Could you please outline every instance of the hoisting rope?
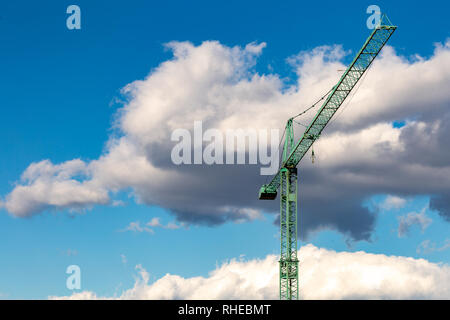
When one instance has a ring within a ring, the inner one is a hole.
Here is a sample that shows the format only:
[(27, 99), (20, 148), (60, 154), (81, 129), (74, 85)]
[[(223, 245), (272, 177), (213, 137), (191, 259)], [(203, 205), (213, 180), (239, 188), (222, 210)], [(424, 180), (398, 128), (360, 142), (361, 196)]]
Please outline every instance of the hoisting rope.
[(316, 106), (316, 105), (327, 97), (332, 90), (333, 92), (334, 87), (332, 87), (328, 92), (317, 101), (311, 106), (300, 113), (293, 117), (291, 118), (294, 119), (304, 114)]
[[(318, 100), (312, 105), (308, 108), (298, 114), (293, 117), (292, 116), (293, 122), (294, 122), (301, 125), (305, 127), (307, 127), (307, 126), (297, 121), (294, 121), (294, 119), (306, 113), (310, 110), (314, 108), (317, 104), (326, 98), (329, 94), (329, 93), (333, 91), (334, 87), (332, 87), (329, 91)], [(276, 153), (277, 152), (279, 152), (283, 139), (284, 138), (286, 129), (284, 131), (283, 129), (283, 134), (279, 142)], [(267, 176), (265, 180), (267, 180), (265, 182), (266, 184), (270, 176)], [(281, 168), (281, 154), (280, 156), (279, 163)]]
[[(320, 102), (323, 100), (333, 91), (334, 87), (332, 87), (329, 91), (313, 104), (309, 107), (303, 111), (293, 117), (292, 118), (293, 122), (294, 122), (307, 128), (308, 126), (303, 124), (299, 122), (294, 120), (296, 118), (306, 113), (312, 109)], [(282, 142), (285, 135), (285, 131), (287, 130), (283, 130), (283, 134), (279, 142), (276, 153), (277, 152), (279, 152), (281, 145)], [(267, 176), (265, 180), (266, 180), (266, 184), (270, 176)], [(281, 158), (279, 162), (281, 168)]]

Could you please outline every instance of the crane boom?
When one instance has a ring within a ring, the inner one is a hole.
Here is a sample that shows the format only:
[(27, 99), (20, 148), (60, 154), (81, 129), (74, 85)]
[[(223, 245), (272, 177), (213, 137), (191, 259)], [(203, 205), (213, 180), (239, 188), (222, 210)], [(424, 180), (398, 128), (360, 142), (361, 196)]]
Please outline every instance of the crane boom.
[[(289, 156), (282, 163), (280, 168), (295, 168), (318, 137), (341, 105), (376, 57), (397, 27), (391, 24), (386, 15), (379, 21), (387, 24), (380, 23), (373, 31), (368, 38), (361, 49), (355, 57), (338, 82), (333, 88), (325, 101), (317, 113), (299, 141), (290, 151)], [(272, 200), (276, 198), (277, 191), (280, 185), (281, 169), (280, 169), (269, 184), (263, 185), (260, 191), (259, 199), (264, 200)]]

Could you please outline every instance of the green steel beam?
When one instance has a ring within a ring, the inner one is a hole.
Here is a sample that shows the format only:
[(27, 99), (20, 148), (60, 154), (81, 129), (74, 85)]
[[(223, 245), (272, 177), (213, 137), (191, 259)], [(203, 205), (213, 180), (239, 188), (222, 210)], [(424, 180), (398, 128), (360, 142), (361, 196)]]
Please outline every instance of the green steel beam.
[(290, 169), (284, 168), (281, 170), (280, 203), (280, 231), (281, 241), (279, 267), (279, 276), (280, 300), (298, 300), (299, 289), (298, 282), (298, 268), (297, 247), (297, 189), (298, 185), (297, 180), (297, 168)]
[[(296, 167), (325, 127), (339, 108), (376, 57), (397, 27), (390, 24), (390, 22), (387, 16), (383, 16), (382, 23), (374, 29), (352, 62), (334, 87), (297, 144), (290, 152), (286, 159), (283, 160), (281, 168), (291, 168)], [(277, 191), (281, 182), (281, 171), (278, 171), (269, 184), (261, 186), (259, 198), (272, 200), (276, 198)], [(383, 24), (385, 21), (389, 24)]]

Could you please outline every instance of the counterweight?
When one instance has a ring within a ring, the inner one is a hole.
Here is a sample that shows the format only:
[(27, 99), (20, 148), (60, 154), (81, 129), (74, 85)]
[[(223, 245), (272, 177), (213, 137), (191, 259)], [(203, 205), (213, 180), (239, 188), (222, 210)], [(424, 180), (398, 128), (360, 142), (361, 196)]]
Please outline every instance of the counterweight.
[(282, 163), (279, 170), (270, 183), (262, 186), (259, 193), (259, 200), (274, 200), (280, 187), (280, 228), (281, 240), (280, 269), (280, 298), (289, 300), (298, 299), (298, 270), (297, 247), (297, 166), (312, 145), (319, 137), (325, 127), (342, 104), (389, 39), (397, 27), (392, 25), (387, 16), (383, 15), (378, 26), (372, 32), (356, 56), (343, 74), (338, 82), (332, 89), (324, 102), (298, 142), (294, 144), (293, 125), (293, 118), (289, 119), (286, 125), (284, 146)]

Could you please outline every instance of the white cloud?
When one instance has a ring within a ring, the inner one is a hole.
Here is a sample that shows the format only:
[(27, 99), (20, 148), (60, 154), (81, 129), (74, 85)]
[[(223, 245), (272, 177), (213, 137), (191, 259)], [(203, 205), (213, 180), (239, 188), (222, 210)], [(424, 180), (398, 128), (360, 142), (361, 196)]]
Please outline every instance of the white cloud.
[(130, 222), (129, 225), (122, 230), (120, 231), (124, 231), (141, 232), (147, 232), (153, 234), (154, 232), (153, 230), (149, 228), (144, 226), (145, 227), (141, 226), (141, 225), (139, 221), (135, 221), (137, 222)]
[[(432, 263), (427, 260), (362, 252), (338, 252), (318, 248), (312, 245), (306, 245), (299, 250), (300, 268), (300, 293), (302, 299), (450, 299), (450, 266)], [(278, 256), (269, 255), (262, 259), (250, 260), (234, 259), (219, 266), (206, 277), (185, 278), (175, 275), (168, 274), (149, 285), (149, 273), (140, 266), (136, 266), (140, 275), (133, 287), (123, 292), (117, 299), (278, 299)], [(99, 299), (95, 293), (87, 291), (67, 297), (49, 297), (53, 299)]]
[[(257, 189), (264, 179), (253, 166), (174, 166), (170, 160), (170, 133), (177, 128), (192, 128), (194, 121), (202, 120), (205, 127), (222, 130), (244, 128), (266, 129), (283, 128), (286, 120), (329, 90), (339, 78), (338, 70), (346, 68), (339, 60), (347, 53), (339, 46), (322, 46), (289, 59), (299, 77), (297, 83), (287, 87), (278, 74), (258, 74), (253, 68), (265, 44), (249, 44), (244, 47), (227, 47), (215, 41), (206, 41), (197, 46), (187, 42), (173, 42), (167, 45), (173, 52), (173, 58), (162, 63), (144, 79), (127, 85), (123, 90), (129, 99), (117, 114), (116, 127), (120, 133), (108, 142), (103, 155), (99, 159), (86, 163), (78, 159), (55, 165), (47, 160), (31, 164), (10, 194), (5, 197), (3, 205), (10, 214), (21, 217), (28, 216), (50, 209), (60, 210), (88, 208), (95, 204), (113, 203), (109, 197), (121, 190), (131, 190), (136, 202), (167, 208), (185, 223), (221, 223), (229, 220), (240, 221), (258, 219), (261, 211), (277, 212), (277, 204), (257, 201)], [(358, 240), (369, 238), (376, 218), (360, 205), (370, 195), (383, 193), (409, 195), (434, 194), (446, 199), (445, 194), (450, 188), (450, 181), (441, 178), (450, 175), (450, 152), (445, 147), (449, 121), (448, 106), (450, 99), (450, 41), (437, 46), (431, 58), (411, 61), (396, 54), (393, 48), (386, 47), (365, 78), (363, 83), (346, 109), (338, 114), (314, 146), (319, 161), (315, 167), (306, 161), (302, 162), (302, 208), (306, 213), (303, 227), (306, 232), (323, 227), (334, 228)], [(445, 201), (430, 203), (444, 216), (450, 213)], [(410, 119), (403, 128), (392, 128), (391, 121)], [(307, 122), (314, 112), (301, 121)]]
[(399, 209), (403, 207), (404, 207), (407, 202), (407, 199), (401, 197), (390, 195), (388, 195), (385, 199), (379, 206), (381, 209), (386, 210)]
[[(53, 208), (67, 208), (75, 210), (79, 210), (94, 204), (105, 204), (109, 202), (108, 192), (105, 188), (94, 181), (87, 179), (90, 175), (89, 169), (85, 162), (76, 159), (57, 165), (52, 164), (48, 159), (37, 163), (32, 163), (25, 171), (22, 175), (21, 180), (23, 184), (17, 185), (11, 193), (7, 195), (6, 200), (3, 205), (10, 212), (16, 216), (23, 217), (32, 215), (33, 212)], [(83, 181), (77, 180), (78, 175)]]
[(236, 223), (242, 223), (249, 220), (251, 221), (254, 220), (259, 220), (263, 219), (263, 216), (261, 210), (245, 207), (242, 208), (230, 206), (224, 206), (218, 209), (219, 213), (221, 211), (225, 214), (230, 212), (242, 218), (240, 218), (235, 220)]
[(430, 254), (434, 252), (441, 252), (450, 249), (450, 239), (446, 239), (441, 247), (437, 247), (436, 243), (432, 242), (430, 241), (432, 240), (425, 240), (419, 244), (419, 245), (415, 251), (419, 254)]
[(180, 225), (179, 225), (173, 222), (169, 222), (165, 227), (165, 228), (175, 230), (173, 229), (178, 229), (182, 226)]
[(173, 230), (181, 228), (184, 224), (177, 224), (173, 222), (170, 222), (166, 225), (161, 224), (160, 219), (159, 217), (154, 217), (143, 226), (140, 225), (142, 224), (138, 221), (128, 223), (130, 224), (122, 230), (121, 231), (145, 232), (147, 232), (153, 234), (154, 234), (154, 228), (161, 228)]
[[(65, 297), (62, 299), (66, 298), (72, 300), (105, 300), (110, 298), (102, 297), (98, 297), (95, 293), (88, 291), (81, 291), (83, 292), (78, 292), (74, 293), (69, 297)], [(49, 299), (60, 299), (60, 297), (52, 296), (50, 296)]]
[(399, 217), (398, 236), (403, 237), (408, 234), (410, 229), (413, 225), (417, 225), (421, 228), (422, 232), (432, 223), (432, 219), (427, 216), (426, 211), (427, 207), (424, 207), (420, 213), (415, 212), (411, 212), (406, 215)]
[(161, 227), (160, 218), (156, 217), (152, 218), (146, 225), (152, 227)]
[(116, 207), (121, 206), (125, 206), (125, 202), (121, 200), (113, 200), (112, 202), (112, 206)]
[(170, 222), (165, 225), (161, 224), (160, 219), (159, 217), (155, 217), (150, 220), (150, 221), (146, 223), (147, 226), (157, 228), (171, 229), (172, 230), (181, 228), (184, 225), (182, 224), (179, 225), (173, 222)]

